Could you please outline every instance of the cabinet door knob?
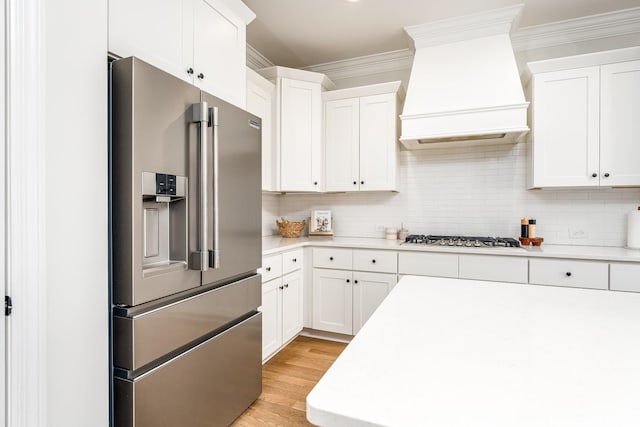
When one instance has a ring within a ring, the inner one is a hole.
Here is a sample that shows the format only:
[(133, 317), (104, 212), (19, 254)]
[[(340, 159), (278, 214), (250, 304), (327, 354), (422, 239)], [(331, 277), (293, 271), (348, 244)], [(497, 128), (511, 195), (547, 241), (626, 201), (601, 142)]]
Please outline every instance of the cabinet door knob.
[(573, 276), (572, 275), (572, 273), (571, 272), (567, 272), (565, 273), (567, 277)]
[(357, 181), (353, 181), (353, 184), (356, 185), (357, 185)]
[(356, 280), (354, 280), (354, 284), (358, 284), (358, 281)]
[(350, 279), (346, 279), (346, 282), (349, 283), (350, 283)]
[(611, 175), (609, 173), (605, 173), (604, 176), (606, 178), (607, 178)]
[(271, 267), (266, 267), (266, 269), (264, 269), (268, 272), (271, 271)]
[(295, 258), (292, 259), (293, 262), (297, 262), (297, 259)]
[(592, 175), (590, 175), (594, 178), (597, 177), (597, 173), (592, 173)]
[(360, 181), (360, 184), (363, 185), (364, 185), (364, 181)]
[(375, 259), (374, 259), (372, 259), (372, 263), (374, 263), (375, 265), (376, 261)]
[(188, 73), (186, 74), (192, 75), (194, 72), (193, 68), (189, 67), (191, 68), (188, 68), (186, 72)]
[(332, 261), (333, 261), (334, 258), (333, 257), (329, 257), (329, 260)]
[(313, 185), (318, 185), (318, 182), (316, 181), (314, 181)]
[(197, 78), (202, 80), (205, 77), (203, 73), (199, 73), (197, 76)]
[(286, 284), (284, 286), (285, 288), (289, 288), (287, 287), (290, 285)]
[(283, 286), (279, 286), (279, 289), (282, 290), (283, 290)]

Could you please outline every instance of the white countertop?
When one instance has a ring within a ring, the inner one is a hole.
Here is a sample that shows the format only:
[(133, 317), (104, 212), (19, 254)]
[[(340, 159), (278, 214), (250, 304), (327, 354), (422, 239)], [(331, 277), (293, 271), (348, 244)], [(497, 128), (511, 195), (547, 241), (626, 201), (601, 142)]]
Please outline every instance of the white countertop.
[(269, 255), (300, 247), (311, 246), (342, 247), (346, 248), (400, 250), (406, 251), (445, 252), (451, 253), (496, 255), (575, 259), (632, 262), (640, 262), (640, 250), (615, 247), (583, 246), (567, 245), (552, 245), (544, 244), (540, 247), (516, 248), (493, 247), (487, 248), (447, 247), (432, 245), (408, 244), (395, 240), (368, 238), (337, 237), (329, 238), (283, 238), (279, 236), (268, 236), (262, 238), (263, 255)]
[(329, 426), (413, 425), (446, 427), (450, 426), (523, 427), (558, 426), (567, 427), (640, 426), (640, 295), (596, 290), (498, 283), (453, 279), (408, 276), (401, 280), (307, 397), (307, 417), (314, 424)]

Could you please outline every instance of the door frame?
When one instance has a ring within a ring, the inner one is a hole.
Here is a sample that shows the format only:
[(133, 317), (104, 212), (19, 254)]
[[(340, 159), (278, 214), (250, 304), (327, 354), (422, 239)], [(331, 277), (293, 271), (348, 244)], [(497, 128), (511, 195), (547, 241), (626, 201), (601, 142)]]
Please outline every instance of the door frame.
[(45, 205), (45, 74), (45, 0), (5, 0), (3, 22), (6, 51), (3, 57), (5, 73), (4, 77), (5, 95), (4, 101), (6, 126), (5, 130), (4, 189), (3, 199), (6, 204), (4, 223), (5, 277), (5, 292), (12, 297), (14, 308), (12, 314), (6, 318), (5, 388), (6, 398), (5, 425), (22, 425), (45, 426), (47, 418), (47, 330), (46, 326), (47, 308)]

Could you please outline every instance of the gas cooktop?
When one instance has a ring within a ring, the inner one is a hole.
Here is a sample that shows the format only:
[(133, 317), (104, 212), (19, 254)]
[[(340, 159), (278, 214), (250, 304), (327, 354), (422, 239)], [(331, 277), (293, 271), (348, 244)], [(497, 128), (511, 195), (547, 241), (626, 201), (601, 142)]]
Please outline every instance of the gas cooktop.
[(520, 247), (520, 244), (518, 240), (513, 238), (491, 237), (456, 236), (441, 235), (410, 235), (405, 239), (405, 243), (409, 243), (446, 246), (473, 247)]

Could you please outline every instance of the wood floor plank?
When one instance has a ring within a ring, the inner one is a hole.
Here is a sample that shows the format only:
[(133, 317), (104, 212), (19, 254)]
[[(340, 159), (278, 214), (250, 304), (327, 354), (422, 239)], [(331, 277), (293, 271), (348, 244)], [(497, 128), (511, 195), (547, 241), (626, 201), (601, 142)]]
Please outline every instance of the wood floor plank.
[(232, 425), (236, 427), (275, 426), (307, 426), (311, 425), (306, 419), (306, 396), (348, 344), (305, 337), (298, 337), (276, 355), (263, 366), (263, 392), (259, 397)]

